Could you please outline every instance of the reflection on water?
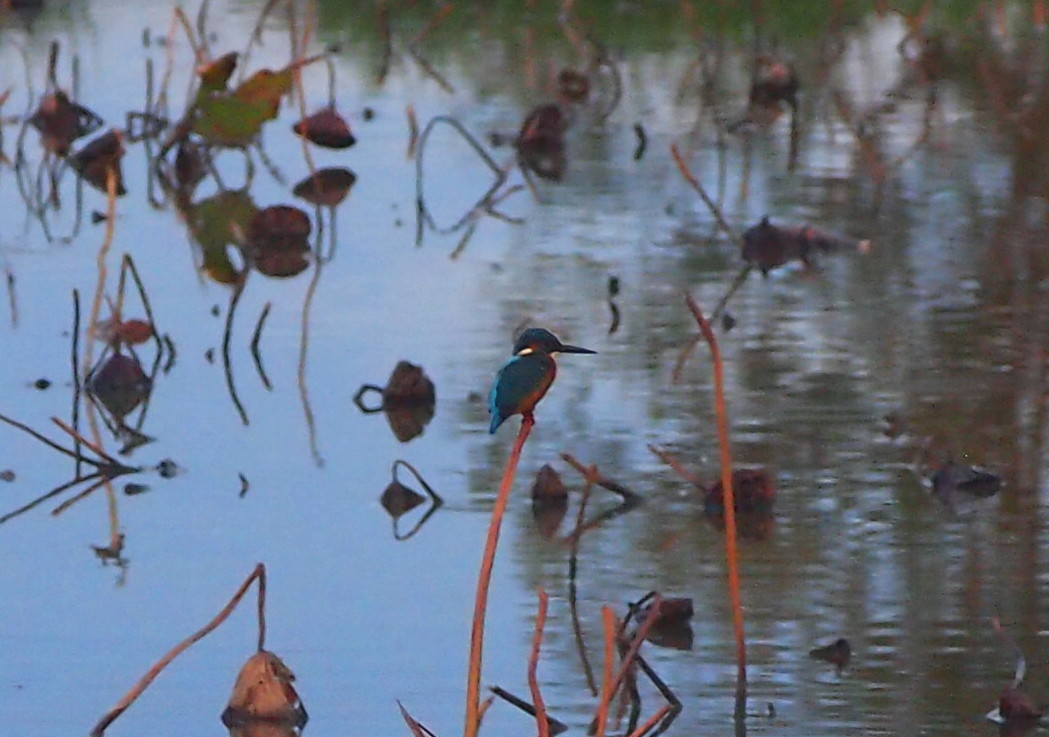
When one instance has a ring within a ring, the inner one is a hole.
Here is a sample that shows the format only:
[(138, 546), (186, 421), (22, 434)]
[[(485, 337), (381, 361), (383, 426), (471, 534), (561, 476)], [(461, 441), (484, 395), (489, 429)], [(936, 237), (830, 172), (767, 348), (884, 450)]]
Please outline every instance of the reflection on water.
[[(938, 7), (918, 17), (851, 7), (774, 4), (756, 21), (749, 6), (678, 3), (600, 8), (581, 0), (566, 17), (547, 4), (461, 4), (442, 12), (416, 4), (320, 3), (314, 53), (331, 43), (334, 86), (322, 61), (303, 67), (303, 100), (289, 88), (290, 22), (301, 35), (306, 16), (275, 12), (236, 70), (215, 69), (213, 97), (182, 144), (155, 127), (183, 119), (196, 62), (170, 7), (99, 1), (0, 14), (0, 242), (3, 415), (84, 457), (78, 460), (7, 424), (0, 432), (2, 527), (0, 701), (10, 735), (82, 733), (150, 661), (214, 611), (238, 570), (267, 561), (271, 614), (317, 735), (357, 729), (403, 735), (395, 698), (440, 736), (460, 730), (470, 604), (487, 515), (508, 450), (506, 438), (490, 438), (483, 398), (517, 328), (538, 323), (599, 354), (564, 371), (541, 405), (518, 477), (492, 592), (484, 680), (523, 695), (538, 585), (552, 595), (539, 673), (549, 714), (580, 733), (592, 720), (602, 649), (601, 604), (624, 608), (651, 591), (694, 603), (687, 637), (646, 643), (643, 658), (684, 706), (670, 733), (728, 733), (736, 672), (721, 537), (702, 492), (719, 474), (708, 352), (699, 345), (673, 383), (674, 363), (694, 332), (683, 291), (711, 310), (744, 265), (739, 245), (723, 234), (768, 226), (792, 238), (766, 275), (749, 273), (725, 307), (735, 325), (721, 332), (735, 463), (768, 471), (777, 488), (772, 518), (741, 545), (752, 734), (977, 733), (1013, 677), (1014, 655), (991, 626), (996, 615), (1027, 658), (1029, 698), (1046, 703), (1041, 587), (1047, 582), (1044, 510), (1049, 259), (1044, 131), (1049, 125), (1044, 24), (1026, 3)], [(222, 732), (217, 718), (251, 635), (236, 616), (168, 670), (111, 730)], [(352, 407), (353, 393), (408, 357), (425, 367), (432, 400), (386, 407), (390, 428)], [(262, 3), (212, 6), (197, 48), (214, 59), (248, 44)], [(562, 476), (568, 500), (534, 508), (527, 487), (545, 465)], [(630, 495), (594, 493), (582, 508), (583, 479), (561, 454), (590, 463)], [(682, 180), (668, 149), (674, 142), (726, 224)], [(424, 470), (430, 503), (389, 473), (394, 461)], [(488, 713), (484, 731), (531, 728), (505, 703)], [(252, 81), (255, 128), (230, 130), (221, 106), (253, 104)], [(811, 231), (856, 244), (808, 259)], [(699, 483), (693, 485), (649, 451), (649, 444), (674, 457)], [(549, 127), (532, 117), (556, 100), (566, 113)], [(659, 691), (642, 681), (643, 715), (663, 704)], [(317, 148), (291, 131), (301, 133), (353, 147)], [(273, 69), (277, 88), (250, 75)], [(164, 463), (181, 473), (152, 483)]]

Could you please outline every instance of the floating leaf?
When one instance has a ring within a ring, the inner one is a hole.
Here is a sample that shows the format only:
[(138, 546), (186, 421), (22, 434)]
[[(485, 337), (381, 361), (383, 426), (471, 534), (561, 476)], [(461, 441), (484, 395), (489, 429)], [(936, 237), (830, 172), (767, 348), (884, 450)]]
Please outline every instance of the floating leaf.
[(112, 130), (94, 139), (83, 148), (69, 158), (70, 165), (87, 183), (103, 192), (107, 191), (108, 172), (112, 169), (116, 178), (116, 196), (122, 196), (127, 193), (123, 183), (121, 160), (125, 150), (123, 144), (123, 133), (117, 129)]
[(1042, 716), (1042, 711), (1025, 692), (1015, 687), (1004, 689), (999, 698), (998, 713), (1004, 722), (1021, 722), (1028, 721), (1035, 722)]
[(834, 642), (824, 646), (815, 648), (809, 651), (809, 656), (813, 658), (825, 661), (835, 665), (839, 670), (843, 669), (849, 662), (851, 658), (851, 646), (848, 640), (844, 638), (839, 638)]
[(198, 98), (191, 129), (200, 135), (210, 144), (228, 147), (245, 147), (257, 136), (265, 122), (277, 116), (281, 99), (291, 88), (293, 78), (291, 68), (287, 67), (278, 72), (266, 69), (257, 71), (232, 92), (205, 93)]
[(544, 500), (567, 500), (568, 493), (560, 476), (554, 468), (548, 464), (544, 464), (540, 469), (533, 484), (531, 492), (533, 501)]
[(293, 82), (292, 68), (289, 66), (277, 72), (267, 69), (262, 69), (256, 72), (239, 85), (233, 94), (237, 99), (247, 103), (264, 103), (272, 106), (273, 116), (277, 113), (281, 98), (291, 90)]
[(145, 400), (151, 389), (151, 383), (138, 361), (132, 357), (115, 352), (98, 368), (88, 377), (87, 390), (116, 418), (123, 418)]
[(286, 205), (279, 205), (265, 208), (257, 212), (249, 225), (247, 234), (249, 251), (253, 258), (255, 267), (259, 272), (271, 277), (290, 277), (302, 272), (308, 265), (309, 244), (307, 239), (311, 230), (311, 223), (307, 214), (299, 208)]
[[(400, 361), (395, 368), (385, 388), (380, 388), (374, 385), (362, 385), (353, 398), (354, 403), (365, 413), (384, 411), (391, 428), (399, 441), (406, 442), (421, 434), (424, 428), (434, 416), (436, 399), (434, 384), (426, 375), (422, 368), (407, 361)], [(368, 392), (382, 393), (382, 405), (369, 407), (364, 404), (363, 397)]]
[(385, 489), (380, 500), (381, 504), (390, 516), (395, 520), (422, 504), (426, 498), (417, 492), (394, 479)]
[(180, 189), (191, 188), (203, 180), (207, 173), (202, 146), (195, 142), (184, 139), (179, 143), (176, 153), (174, 170), (176, 181)]
[(357, 177), (350, 169), (340, 167), (322, 168), (296, 184), (292, 191), (294, 195), (312, 204), (333, 207), (341, 203), (349, 193), (356, 181)]
[(531, 490), (533, 519), (540, 534), (545, 538), (550, 538), (555, 534), (567, 512), (568, 502), (568, 493), (560, 476), (553, 467), (545, 463), (539, 470)]
[(74, 140), (97, 130), (102, 124), (102, 119), (90, 110), (70, 100), (62, 90), (58, 90), (42, 99), (37, 109), (28, 122), (41, 133), (42, 143), (47, 150), (60, 156), (66, 156)]
[(221, 91), (226, 89), (228, 81), (236, 67), (239, 56), (238, 52), (230, 52), (198, 67), (197, 72), (201, 82), (201, 89), (209, 91)]
[(246, 190), (226, 190), (184, 208), (184, 217), (194, 239), (201, 246), (203, 257), (203, 269), (214, 281), (225, 284), (237, 284), (243, 279), (244, 273), (236, 267), (231, 259), (230, 248), (238, 242), (259, 210)]
[(652, 626), (658, 626), (690, 621), (694, 614), (694, 606), (691, 597), (668, 597), (660, 599), (657, 606), (647, 605), (639, 614), (639, 621), (643, 621), (654, 615), (655, 619)]
[(743, 233), (743, 259), (757, 266), (766, 276), (771, 270), (797, 259), (807, 266), (811, 265), (813, 256), (817, 251), (854, 250), (865, 254), (870, 248), (870, 241), (853, 239), (809, 226), (784, 227), (771, 224), (768, 217), (764, 217), (760, 222)]
[(546, 104), (534, 108), (526, 118), (520, 130), (516, 145), (520, 162), (527, 168), (543, 179), (558, 181), (563, 177), (567, 162), (564, 135), (567, 125), (567, 121), (560, 107), (554, 104)]
[[(762, 469), (735, 469), (732, 474), (733, 495), (738, 535), (744, 538), (761, 540), (766, 539), (771, 535), (773, 523), (773, 508), (775, 497), (775, 488), (769, 475)], [(724, 494), (720, 477), (704, 496), (704, 515), (719, 530), (724, 530)]]
[(652, 643), (662, 647), (684, 651), (692, 650), (694, 635), (690, 622), (694, 613), (692, 598), (686, 597), (670, 597), (658, 600), (658, 605), (649, 604), (638, 613), (638, 624), (642, 624), (651, 617), (654, 618), (650, 627), (647, 638)]
[(341, 149), (353, 146), (356, 140), (344, 118), (332, 108), (326, 108), (296, 122), (292, 128), (293, 132), (305, 138), (316, 145), (328, 148)]
[(995, 474), (976, 467), (962, 465), (949, 460), (934, 472), (931, 478), (932, 489), (934, 494), (945, 499), (950, 497), (956, 492), (964, 492), (979, 498), (987, 498), (995, 495), (1001, 487), (1001, 478)]
[(118, 345), (122, 343), (129, 345), (135, 345), (143, 343), (153, 337), (153, 328), (148, 322), (137, 319), (133, 319), (122, 322), (113, 318), (98, 322), (94, 328), (95, 335), (101, 340), (112, 345)]
[(122, 322), (118, 328), (118, 335), (123, 342), (127, 345), (135, 345), (143, 343), (152, 338), (154, 333), (152, 325), (145, 321), (137, 319), (133, 319)]
[(388, 408), (395, 404), (413, 404), (418, 403), (435, 404), (435, 386), (420, 366), (401, 360), (395, 367), (383, 392), (383, 399), (384, 407)]

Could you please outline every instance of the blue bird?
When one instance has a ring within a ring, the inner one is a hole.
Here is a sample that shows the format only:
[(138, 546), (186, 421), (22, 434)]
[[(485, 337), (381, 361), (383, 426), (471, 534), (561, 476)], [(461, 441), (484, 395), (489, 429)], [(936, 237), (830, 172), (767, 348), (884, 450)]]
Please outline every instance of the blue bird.
[(490, 433), (494, 434), (499, 426), (512, 415), (521, 414), (525, 420), (532, 421), (534, 408), (550, 387), (556, 375), (557, 367), (554, 357), (556, 353), (596, 354), (596, 351), (562, 343), (554, 334), (544, 328), (530, 328), (521, 333), (513, 348), (513, 356), (497, 373), (489, 397), (489, 411), (491, 415)]

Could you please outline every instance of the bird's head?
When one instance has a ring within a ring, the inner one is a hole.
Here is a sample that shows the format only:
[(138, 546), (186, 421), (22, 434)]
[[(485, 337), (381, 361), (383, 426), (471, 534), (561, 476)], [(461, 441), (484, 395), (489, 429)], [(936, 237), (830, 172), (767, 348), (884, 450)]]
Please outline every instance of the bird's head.
[(559, 353), (570, 353), (593, 354), (597, 351), (562, 343), (553, 333), (543, 328), (529, 328), (522, 332), (515, 342), (513, 352), (515, 356), (528, 355), (534, 353), (552, 354)]

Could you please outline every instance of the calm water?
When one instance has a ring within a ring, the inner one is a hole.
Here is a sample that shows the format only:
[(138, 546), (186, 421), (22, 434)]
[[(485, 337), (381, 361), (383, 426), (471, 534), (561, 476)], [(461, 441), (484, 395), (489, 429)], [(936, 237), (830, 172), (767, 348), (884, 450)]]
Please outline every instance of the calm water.
[[(114, 296), (121, 255), (134, 256), (159, 327), (178, 349), (173, 366), (157, 374), (142, 431), (154, 439), (124, 460), (150, 468), (171, 458), (182, 472), (168, 480), (149, 470), (114, 484), (125, 566), (102, 565), (90, 548), (110, 542), (111, 514), (101, 489), (55, 517), (48, 513), (72, 491), (0, 527), (0, 732), (19, 737), (82, 734), (170, 647), (213, 617), (258, 560), (269, 567), (268, 646), (289, 663), (310, 716), (308, 735), (406, 734), (395, 699), (442, 737), (461, 731), (469, 624), (483, 535), (517, 419), (491, 438), (482, 399), (520, 324), (541, 323), (599, 356), (566, 356), (525, 451), (502, 538), (490, 603), (484, 681), (523, 695), (538, 585), (553, 597), (540, 674), (549, 711), (582, 735), (594, 709), (568, 615), (568, 532), (575, 506), (552, 539), (539, 534), (526, 490), (541, 464), (552, 463), (576, 493), (582, 484), (559, 455), (568, 452), (643, 496), (644, 505), (585, 534), (579, 550), (579, 614), (590, 659), (599, 667), (601, 604), (619, 607), (653, 589), (696, 601), (692, 650), (645, 648), (649, 661), (685, 705), (672, 734), (730, 734), (735, 667), (720, 534), (703, 519), (700, 499), (646, 448), (665, 447), (705, 481), (718, 475), (708, 351), (700, 347), (675, 385), (672, 366), (695, 328), (681, 298), (687, 289), (709, 312), (739, 267), (739, 255), (677, 172), (667, 149), (675, 141), (739, 231), (764, 216), (873, 240), (871, 252), (827, 255), (814, 271), (791, 267), (751, 278), (729, 305), (738, 325), (722, 337), (735, 459), (772, 470), (779, 490), (772, 538), (741, 545), (753, 735), (986, 734), (996, 728), (982, 719), (1012, 675), (1012, 654), (990, 627), (997, 615), (1028, 656), (1030, 694), (1047, 699), (1044, 589), (1048, 573), (1044, 499), (1049, 271), (1044, 151), (1016, 130), (1046, 131), (1044, 58), (1028, 50), (1022, 4), (995, 43), (937, 17), (952, 61), (925, 134), (926, 90), (896, 48), (906, 29), (899, 17), (858, 15), (842, 28), (781, 44), (802, 76), (798, 163), (790, 170), (787, 118), (747, 135), (718, 135), (717, 117), (738, 118), (745, 106), (753, 26), (708, 32), (701, 59), (717, 71), (717, 105), (703, 104), (695, 62), (701, 56), (685, 21), (652, 37), (639, 33), (657, 12), (640, 6), (601, 22), (631, 31), (605, 40), (622, 73), (623, 99), (603, 125), (582, 113), (569, 133), (565, 179), (513, 194), (500, 208), (522, 224), (484, 217), (459, 257), (450, 258), (462, 235), (428, 232), (415, 244), (415, 176), (404, 106), (411, 104), (420, 122), (451, 114), (479, 138), (515, 131), (531, 107), (549, 99), (552, 73), (579, 60), (547, 7), (524, 21), (462, 7), (423, 44), (453, 91), (444, 90), (405, 50), (429, 16), (417, 9), (391, 9), (393, 50), (387, 78), (373, 9), (347, 19), (325, 6), (319, 43), (336, 42), (337, 99), (359, 141), (347, 151), (310, 150), (318, 166), (348, 166), (359, 179), (341, 207), (310, 215), (338, 233), (334, 259), (287, 280), (252, 274), (234, 311), (228, 355), (245, 423), (231, 400), (220, 356), (232, 290), (206, 277), (184, 221), (172, 207), (149, 206), (144, 146), (129, 145), (104, 291)], [(47, 216), (53, 240), (26, 211), (12, 167), (0, 168), (0, 262), (15, 284), (0, 308), (0, 411), (64, 443), (49, 417), (71, 417), (72, 290), (79, 290), (85, 322), (98, 281), (104, 224), (74, 223), (75, 185), (68, 171), (61, 182), (62, 209)], [(163, 70), (168, 47), (141, 42), (168, 33), (171, 7), (97, 0), (0, 20), (0, 90), (12, 87), (4, 118), (32, 109), (45, 81), (48, 44), (60, 41), (59, 81), (68, 88), (72, 54), (79, 58), (79, 100), (116, 127), (144, 104), (146, 59)], [(224, 734), (218, 719), (238, 669), (256, 644), (250, 605), (166, 670), (107, 734)], [(351, 401), (361, 383), (383, 384), (401, 358), (423, 366), (437, 387), (436, 415), (419, 438), (400, 444), (381, 415), (363, 415)], [(439, 224), (454, 223), (487, 188), (490, 175), (467, 145), (445, 126), (427, 143), (425, 192)], [(0, 428), (2, 511), (11, 511), (72, 477), (74, 463), (6, 425)], [(998, 497), (946, 506), (930, 496), (914, 466), (919, 439), (931, 438), (933, 456), (989, 466), (1005, 479)], [(379, 499), (397, 458), (412, 462), (446, 503), (413, 538), (398, 543)], [(249, 192), (257, 206), (296, 203), (289, 186), (309, 173), (298, 140), (287, 131), (299, 114), (291, 104), (265, 129), (265, 148), (286, 184), (257, 167)], [(211, 9), (214, 52), (244, 48), (260, 8), (226, 2)], [(284, 19), (272, 19), (248, 66), (281, 67), (289, 59)], [(179, 32), (169, 93), (173, 117), (182, 109), (193, 61)], [(528, 733), (533, 723), (504, 703), (487, 714), (485, 733)], [(844, 635), (854, 656), (841, 675), (806, 653)], [(323, 64), (305, 72), (307, 108), (327, 103)], [(217, 163), (227, 188), (244, 186), (243, 156), (226, 152)], [(258, 345), (270, 390), (251, 360), (252, 333), (265, 304), (273, 304)], [(850, 106), (881, 153), (872, 159), (841, 112)], [(619, 277), (621, 326), (611, 335), (606, 283)], [(909, 433), (894, 440), (882, 433), (886, 414), (904, 417)], [(105, 210), (105, 196), (85, 187), (83, 211)], [(19, 126), (3, 126), (3, 151), (13, 159)], [(647, 153), (635, 161), (635, 122), (648, 133)], [(612, 509), (616, 499), (595, 492), (591, 513)], [(31, 166), (40, 160), (35, 131), (24, 142)], [(146, 494), (124, 495), (126, 480), (150, 486)], [(143, 317), (131, 296), (124, 317)], [(872, 160), (889, 169), (879, 186)], [(646, 715), (661, 703), (646, 691)], [(109, 453), (121, 445), (102, 430)]]

